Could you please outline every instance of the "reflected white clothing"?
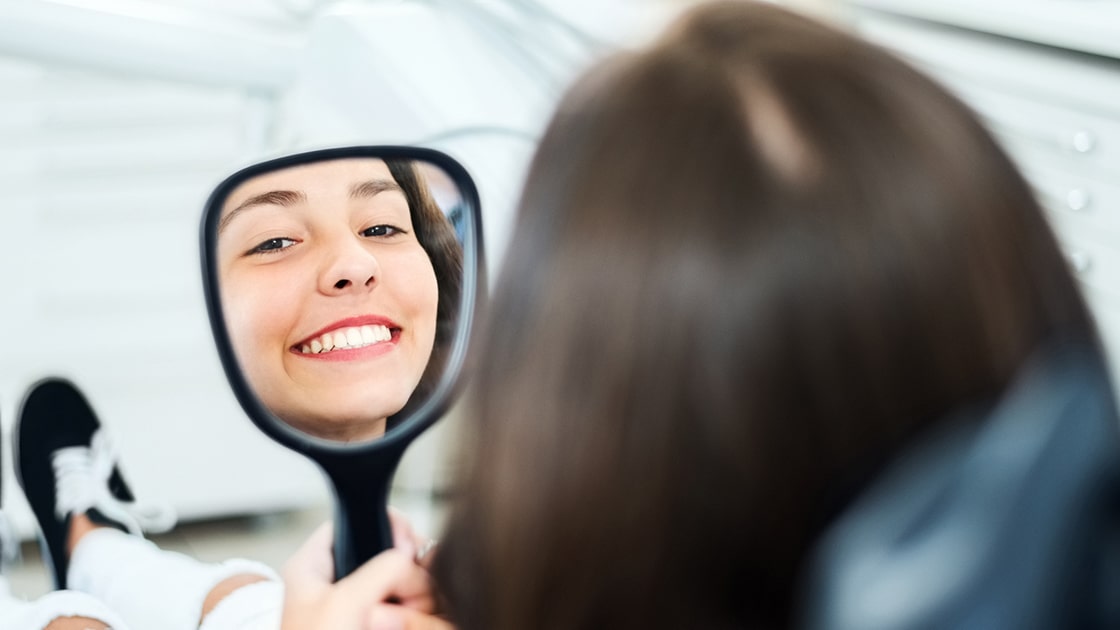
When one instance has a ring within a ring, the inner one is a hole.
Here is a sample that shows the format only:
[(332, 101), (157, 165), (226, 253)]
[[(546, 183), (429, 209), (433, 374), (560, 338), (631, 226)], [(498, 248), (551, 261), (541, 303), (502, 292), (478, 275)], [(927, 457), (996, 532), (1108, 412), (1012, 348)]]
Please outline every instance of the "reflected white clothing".
[[(161, 549), (148, 540), (110, 528), (101, 528), (85, 534), (71, 556), (67, 580), (70, 588), (91, 594), (113, 610), (135, 630), (157, 629), (168, 630), (279, 630), (283, 599), (282, 585), (276, 572), (262, 563), (239, 559), (214, 564), (201, 562), (186, 555)], [(199, 626), (203, 603), (208, 593), (223, 580), (244, 573), (260, 575), (270, 580), (238, 589), (221, 601)]]
[(100, 621), (104, 623), (114, 630), (130, 630), (128, 626), (109, 608), (95, 597), (85, 593), (67, 590), (51, 592), (35, 600), (29, 601), (18, 599), (12, 596), (7, 580), (0, 576), (0, 628), (7, 630), (42, 630), (47, 624), (56, 619), (66, 617), (83, 617)]

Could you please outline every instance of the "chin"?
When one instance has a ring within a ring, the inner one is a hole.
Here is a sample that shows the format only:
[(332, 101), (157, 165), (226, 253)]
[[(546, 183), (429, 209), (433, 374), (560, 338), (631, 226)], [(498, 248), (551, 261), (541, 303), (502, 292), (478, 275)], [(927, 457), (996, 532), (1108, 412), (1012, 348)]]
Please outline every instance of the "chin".
[[(386, 418), (403, 408), (403, 403), (397, 406), (387, 405), (382, 401), (378, 401), (337, 407), (328, 411), (328, 417), (332, 418), (332, 424), (339, 425), (370, 422)], [(387, 409), (394, 409), (391, 411), (384, 411)]]

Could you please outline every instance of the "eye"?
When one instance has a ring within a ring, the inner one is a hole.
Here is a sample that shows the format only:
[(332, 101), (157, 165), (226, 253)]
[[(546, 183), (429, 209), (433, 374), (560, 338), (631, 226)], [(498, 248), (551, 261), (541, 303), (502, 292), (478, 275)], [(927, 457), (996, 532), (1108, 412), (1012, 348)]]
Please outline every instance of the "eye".
[(247, 251), (245, 255), (265, 254), (274, 253), (295, 245), (297, 241), (293, 239), (284, 237), (277, 237), (266, 240)]
[(361, 233), (362, 236), (367, 237), (389, 237), (406, 233), (404, 230), (394, 226), (386, 224), (380, 224), (365, 229)]

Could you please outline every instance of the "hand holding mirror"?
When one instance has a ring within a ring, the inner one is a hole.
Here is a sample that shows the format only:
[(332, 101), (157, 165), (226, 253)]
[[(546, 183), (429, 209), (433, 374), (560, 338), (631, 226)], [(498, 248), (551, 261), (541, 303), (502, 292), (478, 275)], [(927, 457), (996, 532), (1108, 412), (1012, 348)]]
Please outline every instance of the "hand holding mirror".
[(339, 578), (392, 543), (385, 502), (391, 477), (406, 446), (445, 411), (455, 393), (481, 288), (482, 246), (477, 192), (467, 172), (451, 158), (436, 151), (407, 147), (348, 147), (297, 154), (251, 166), (225, 179), (211, 195), (202, 221), (203, 279), (212, 327), (225, 372), (242, 407), (261, 430), (282, 444), (310, 457), (327, 473), (336, 497), (335, 561)]

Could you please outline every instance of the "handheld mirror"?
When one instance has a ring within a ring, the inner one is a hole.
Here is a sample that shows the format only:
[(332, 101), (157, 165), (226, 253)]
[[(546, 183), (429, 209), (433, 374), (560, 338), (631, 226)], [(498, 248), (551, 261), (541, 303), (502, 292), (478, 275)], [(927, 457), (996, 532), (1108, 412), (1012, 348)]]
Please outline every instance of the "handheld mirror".
[(314, 460), (326, 472), (335, 496), (335, 573), (340, 578), (393, 543), (386, 508), (389, 483), (405, 447), (445, 411), (455, 394), (482, 285), (483, 255), (477, 190), (463, 167), (443, 153), (412, 147), (347, 147), (296, 154), (250, 166), (225, 179), (210, 196), (202, 221), (202, 273), (212, 329), (226, 375), (243, 409), (266, 435)]

